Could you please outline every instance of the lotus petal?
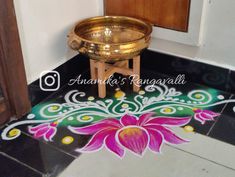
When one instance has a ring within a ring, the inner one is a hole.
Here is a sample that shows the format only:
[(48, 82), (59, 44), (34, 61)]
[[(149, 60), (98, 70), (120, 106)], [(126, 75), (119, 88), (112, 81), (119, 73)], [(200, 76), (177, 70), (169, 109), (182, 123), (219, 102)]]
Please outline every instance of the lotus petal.
[(86, 146), (81, 149), (80, 151), (90, 151), (99, 150), (102, 146), (104, 143), (105, 138), (111, 133), (113, 133), (113, 130), (111, 129), (104, 129), (106, 130), (101, 130), (95, 134), (94, 134), (90, 140), (86, 145)]
[(118, 120), (117, 119), (109, 118), (111, 119), (106, 119), (94, 124), (82, 127), (73, 127), (69, 126), (68, 128), (73, 132), (77, 134), (90, 135), (91, 135), (103, 129), (108, 129), (113, 128), (111, 129), (116, 129), (120, 127), (120, 124)]
[(152, 116), (156, 113), (150, 112), (152, 113), (147, 113), (140, 116), (138, 121), (138, 125), (141, 126), (145, 124), (147, 122), (152, 119)]
[(47, 127), (45, 127), (40, 129), (34, 134), (35, 139), (36, 138), (40, 138), (41, 137), (48, 132), (49, 128)]
[(36, 126), (33, 127), (29, 126), (29, 129), (28, 129), (31, 134), (32, 132), (32, 134), (36, 132), (41, 129), (49, 126), (49, 124), (45, 124), (47, 123), (43, 124), (40, 124)]
[(203, 112), (199, 115), (202, 117), (206, 120), (214, 120), (214, 118), (212, 117), (215, 117), (210, 114), (208, 114)]
[(189, 141), (183, 139), (179, 137), (174, 133), (170, 130), (162, 126), (156, 125), (151, 124), (153, 125), (148, 125), (144, 126), (147, 130), (152, 129), (159, 131), (163, 136), (165, 141), (172, 144), (181, 144)]
[(154, 118), (148, 121), (147, 124), (156, 124), (160, 125), (173, 126), (181, 126), (185, 125), (190, 122), (191, 118), (192, 117), (179, 118), (161, 117), (158, 117)]
[(51, 127), (48, 131), (44, 136), (44, 139), (47, 141), (52, 141), (52, 139), (55, 135), (57, 131), (58, 130), (54, 127)]
[(149, 147), (153, 152), (159, 153), (161, 151), (161, 147), (163, 143), (163, 136), (156, 130), (150, 129), (148, 130), (150, 138)]
[(149, 141), (149, 137), (147, 131), (142, 128), (138, 127), (126, 127), (128, 128), (121, 129), (118, 133), (118, 139), (121, 144), (122, 145), (131, 151), (138, 155), (142, 155), (147, 146)]
[(119, 144), (116, 140), (115, 138), (116, 132), (115, 132), (111, 134), (106, 138), (106, 141), (105, 139), (107, 149), (108, 149), (113, 152), (120, 157), (123, 157), (124, 155), (124, 150)]
[(122, 116), (120, 120), (120, 121), (123, 126), (136, 125), (137, 125), (137, 120), (135, 116), (132, 116), (127, 114), (123, 116)]
[(195, 120), (199, 121), (200, 122), (202, 123), (200, 124), (205, 124), (206, 120), (199, 114), (195, 114), (194, 116)]

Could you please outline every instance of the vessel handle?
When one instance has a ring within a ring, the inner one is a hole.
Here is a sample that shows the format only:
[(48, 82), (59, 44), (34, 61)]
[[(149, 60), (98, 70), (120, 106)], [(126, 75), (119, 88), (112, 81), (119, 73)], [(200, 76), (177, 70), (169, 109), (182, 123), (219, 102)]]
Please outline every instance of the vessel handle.
[(74, 50), (79, 50), (81, 45), (81, 40), (78, 39), (76, 35), (77, 34), (71, 33), (70, 33), (67, 35), (68, 39), (68, 44), (70, 47), (71, 48)]

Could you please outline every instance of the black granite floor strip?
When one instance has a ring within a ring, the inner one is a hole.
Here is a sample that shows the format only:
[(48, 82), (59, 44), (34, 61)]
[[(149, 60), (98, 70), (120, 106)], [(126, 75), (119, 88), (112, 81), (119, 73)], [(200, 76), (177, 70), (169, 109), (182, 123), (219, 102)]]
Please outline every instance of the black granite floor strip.
[(44, 143), (34, 139), (24, 134), (20, 134), (22, 135), (16, 139), (18, 140), (6, 141), (1, 141), (0, 146), (0, 151), (17, 160), (38, 171), (43, 174), (46, 174), (51, 177), (57, 175), (67, 167), (74, 159), (74, 158)]
[[(219, 120), (216, 123), (212, 130), (210, 131), (209, 136), (211, 137), (233, 145), (235, 145), (235, 104), (233, 103), (228, 103), (226, 107), (222, 113)], [(231, 99), (234, 99), (235, 101), (235, 96), (233, 95)]]
[(170, 76), (176, 76), (179, 74), (185, 74), (186, 76), (189, 80), (191, 82), (197, 83), (205, 85), (209, 87), (215, 88), (222, 91), (225, 91), (234, 93), (234, 89), (231, 87), (232, 83), (229, 83), (231, 79), (227, 79), (231, 76), (229, 69), (224, 68), (195, 61), (190, 60), (180, 57), (174, 56), (153, 51), (149, 50), (146, 50), (142, 53), (141, 58), (141, 67), (147, 69), (160, 72)]
[(33, 168), (25, 164), (24, 164), (16, 159), (15, 159), (8, 155), (1, 152), (0, 153), (0, 165), (1, 163), (0, 173), (2, 177), (42, 177), (46, 176), (42, 173)]
[[(82, 74), (88, 70), (89, 68), (89, 59), (85, 56), (79, 54), (53, 70), (54, 71), (59, 73), (60, 77), (60, 86), (68, 85), (67, 84), (70, 79), (77, 77), (77, 75)], [(31, 101), (32, 106), (33, 106), (41, 102), (45, 99), (51, 95), (56, 92), (46, 91), (41, 90), (40, 85), (40, 78), (29, 84), (28, 88), (29, 90), (29, 94)]]
[[(41, 142), (51, 147), (52, 148), (54, 148), (56, 150), (60, 151), (60, 152), (72, 157), (73, 158), (75, 159), (76, 157), (77, 159), (77, 155), (72, 154), (74, 153), (70, 153), (67, 151), (63, 150), (63, 148), (59, 148), (58, 146), (55, 146), (51, 143), (49, 143), (45, 141), (41, 140)], [(25, 132), (23, 132), (21, 133), (29, 137), (34, 139), (32, 135)], [(41, 139), (37, 140), (40, 141), (40, 140)]]
[[(218, 119), (215, 120), (215, 122), (211, 127), (207, 134), (208, 137), (209, 135), (219, 120), (220, 119), (224, 118), (223, 117), (223, 113), (227, 107), (229, 103), (226, 103), (220, 113), (221, 114)], [(232, 99), (233, 95), (231, 95), (229, 99)]]

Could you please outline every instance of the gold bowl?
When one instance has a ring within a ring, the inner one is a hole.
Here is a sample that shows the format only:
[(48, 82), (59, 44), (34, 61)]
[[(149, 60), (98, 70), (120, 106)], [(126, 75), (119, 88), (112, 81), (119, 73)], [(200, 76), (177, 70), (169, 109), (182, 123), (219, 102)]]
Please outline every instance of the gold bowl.
[(89, 56), (89, 58), (93, 59), (100, 60), (107, 62), (111, 62), (119, 60), (130, 59), (140, 54), (141, 51), (149, 46), (152, 31), (152, 27), (149, 23), (133, 18), (121, 16), (100, 16), (86, 19), (78, 22), (68, 35), (68, 44), (71, 48)]

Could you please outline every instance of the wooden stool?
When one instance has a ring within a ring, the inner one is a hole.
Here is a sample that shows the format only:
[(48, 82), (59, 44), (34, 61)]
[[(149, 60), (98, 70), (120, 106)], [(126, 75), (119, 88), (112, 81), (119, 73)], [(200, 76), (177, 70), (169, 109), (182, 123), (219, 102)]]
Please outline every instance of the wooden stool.
[[(106, 86), (105, 81), (111, 76), (115, 73), (117, 73), (125, 75), (135, 75), (135, 81), (138, 81), (140, 77), (140, 56), (137, 56), (133, 58), (133, 68), (130, 68), (129, 65), (129, 60), (119, 61), (115, 62), (114, 64), (110, 64), (103, 61), (101, 61), (90, 59), (90, 69), (91, 79), (94, 80), (98, 80), (98, 94), (100, 98), (102, 98), (106, 97)], [(133, 82), (133, 90), (134, 92), (138, 92), (140, 88), (140, 84), (139, 86), (138, 82)]]

